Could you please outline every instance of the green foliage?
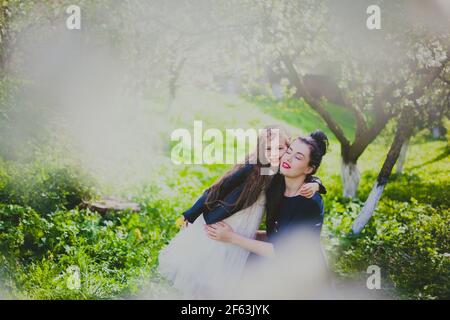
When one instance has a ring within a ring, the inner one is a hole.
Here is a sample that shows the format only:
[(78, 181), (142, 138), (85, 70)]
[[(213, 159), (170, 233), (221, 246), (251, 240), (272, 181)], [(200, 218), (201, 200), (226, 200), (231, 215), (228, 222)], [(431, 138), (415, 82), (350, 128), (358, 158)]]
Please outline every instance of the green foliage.
[[(50, 299), (105, 299), (117, 297), (125, 297), (139, 293), (140, 289), (151, 281), (159, 283), (162, 290), (170, 290), (164, 286), (165, 281), (155, 272), (159, 250), (169, 242), (178, 230), (176, 220), (206, 186), (210, 185), (219, 174), (225, 170), (225, 166), (185, 166), (161, 175), (161, 184), (145, 186), (134, 200), (140, 203), (141, 212), (109, 212), (102, 216), (89, 210), (57, 210), (45, 215), (41, 215), (31, 208), (5, 204), (0, 206), (0, 241), (1, 245), (0, 258), (0, 276), (12, 298)], [(68, 287), (71, 266), (77, 266), (80, 271), (81, 287), (77, 290), (73, 290)]]
[(450, 236), (448, 229), (450, 222), (450, 213), (449, 209), (437, 210), (431, 206), (414, 201), (410, 203), (385, 200), (380, 203), (375, 214), (363, 231), (361, 235), (351, 239), (347, 235), (355, 214), (354, 206), (360, 209), (360, 204), (351, 203), (346, 206), (335, 205), (330, 211), (326, 221), (326, 229), (333, 235), (328, 243), (328, 250), (333, 252), (335, 271), (342, 276), (365, 271), (369, 265), (378, 265), (381, 269), (385, 282), (384, 289), (396, 288), (396, 293), (405, 298), (420, 299), (448, 299), (450, 291), (450, 260), (448, 256), (450, 249)]
[(18, 82), (5, 77), (0, 80), (0, 124), (4, 125), (8, 119), (7, 113), (12, 107), (11, 103), (13, 95), (16, 93), (18, 86)]
[[(450, 181), (434, 181), (432, 176), (428, 176), (428, 179), (421, 178), (417, 175), (408, 172), (403, 174), (393, 174), (385, 189), (383, 196), (393, 200), (396, 200), (402, 202), (410, 202), (416, 200), (422, 203), (426, 203), (435, 207), (450, 208), (450, 200), (448, 197), (448, 190), (450, 190)], [(368, 173), (363, 176), (363, 181), (359, 190), (359, 194), (362, 199), (366, 199), (371, 189), (370, 181), (375, 181), (376, 175), (372, 173)]]
[(31, 163), (7, 162), (0, 160), (0, 202), (5, 203), (31, 207), (41, 214), (48, 214), (58, 209), (73, 209), (83, 201), (92, 198), (95, 194), (92, 179), (83, 172), (79, 168), (72, 165), (54, 163), (41, 161), (37, 160)]
[(0, 204), (0, 248), (1, 252), (6, 252), (10, 255), (25, 262), (31, 260), (37, 255), (41, 255), (45, 248), (45, 235), (48, 231), (50, 227), (50, 223), (40, 217), (40, 215), (30, 208), (25, 208), (20, 206)]
[[(109, 213), (103, 216), (88, 210), (57, 211), (43, 218), (33, 210), (18, 206), (4, 205), (0, 207), (1, 224), (0, 229), (2, 247), (0, 259), (2, 263), (0, 274), (10, 286), (10, 291), (14, 297), (20, 297), (38, 299), (103, 299), (129, 295), (138, 291), (139, 284), (138, 280), (149, 281), (157, 262), (157, 255), (162, 246), (171, 238), (178, 229), (174, 221), (175, 215), (167, 215), (163, 212), (173, 212), (170, 203), (159, 198), (154, 193), (138, 214), (126, 211), (118, 213)], [(68, 271), (70, 266), (77, 266), (80, 271), (81, 287), (77, 290), (70, 289), (67, 284), (70, 275)]]

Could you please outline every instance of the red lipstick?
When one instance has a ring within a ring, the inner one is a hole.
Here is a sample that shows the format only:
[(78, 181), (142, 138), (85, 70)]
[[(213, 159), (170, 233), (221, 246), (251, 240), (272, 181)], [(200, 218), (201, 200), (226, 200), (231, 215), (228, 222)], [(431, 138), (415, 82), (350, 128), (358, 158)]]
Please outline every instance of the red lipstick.
[(283, 162), (282, 165), (282, 167), (286, 169), (290, 169), (291, 167), (287, 162)]

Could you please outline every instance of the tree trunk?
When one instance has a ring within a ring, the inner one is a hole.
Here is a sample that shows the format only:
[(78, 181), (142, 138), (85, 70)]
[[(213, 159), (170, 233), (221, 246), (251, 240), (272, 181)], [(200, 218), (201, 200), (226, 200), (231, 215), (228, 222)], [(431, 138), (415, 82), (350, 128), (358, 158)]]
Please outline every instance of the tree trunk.
[(171, 111), (173, 103), (176, 97), (178, 86), (178, 81), (181, 75), (182, 70), (186, 60), (186, 58), (182, 58), (180, 62), (174, 61), (172, 64), (170, 68), (169, 76), (169, 80), (168, 84), (169, 94), (167, 106), (167, 111)]
[(307, 88), (304, 83), (305, 77), (300, 76), (289, 57), (283, 56), (281, 58), (287, 70), (289, 82), (297, 89), (294, 96), (297, 98), (303, 98), (309, 106), (319, 114), (340, 143), (342, 162), (341, 168), (344, 197), (355, 197), (356, 195), (360, 179), (360, 174), (357, 165), (357, 160), (365, 150), (375, 139), (383, 129), (389, 120), (393, 116), (383, 110), (383, 103), (386, 99), (384, 93), (377, 101), (376, 105), (380, 110), (375, 115), (375, 120), (371, 127), (368, 123), (361, 109), (346, 101), (343, 94), (339, 93), (339, 98), (347, 108), (353, 111), (356, 119), (356, 136), (353, 144), (347, 139), (341, 126), (327, 109), (323, 103), (322, 99), (314, 97), (311, 93), (311, 88)]
[(352, 230), (354, 234), (359, 234), (370, 219), (373, 213), (384, 190), (385, 186), (384, 184), (381, 184), (377, 181), (376, 181), (370, 193), (368, 198), (365, 203), (363, 208), (354, 222), (352, 226)]
[(176, 83), (176, 79), (170, 77), (168, 86), (169, 90), (168, 100), (166, 109), (168, 110), (166, 111), (171, 111), (173, 104), (174, 101), (176, 97), (176, 90), (177, 88)]
[(431, 129), (432, 133), (434, 139), (439, 139), (441, 136), (441, 132), (439, 131), (441, 131), (439, 126), (436, 126)]
[(343, 196), (353, 198), (356, 196), (360, 180), (360, 173), (356, 161), (352, 162), (353, 161), (346, 161), (342, 158), (341, 169), (341, 173), (343, 188)]
[(126, 200), (114, 197), (102, 197), (101, 199), (96, 201), (90, 202), (84, 202), (79, 206), (84, 209), (88, 208), (92, 211), (95, 211), (101, 214), (105, 214), (108, 212), (117, 212), (126, 210), (130, 212), (139, 212), (140, 208), (139, 204)]
[(399, 120), (398, 130), (397, 131), (393, 142), (390, 148), (381, 170), (369, 196), (365, 203), (363, 208), (351, 227), (354, 234), (359, 234), (370, 219), (380, 199), (386, 184), (394, 166), (397, 161), (401, 151), (401, 149), (405, 142), (409, 140), (412, 134), (414, 127), (414, 120), (411, 111), (404, 109)]
[(272, 95), (273, 95), (275, 99), (279, 100), (283, 98), (283, 96), (284, 96), (282, 87), (280, 83), (271, 83), (271, 85)]
[(281, 81), (282, 77), (278, 73), (273, 70), (271, 66), (267, 65), (269, 66), (266, 66), (266, 77), (269, 84), (270, 84), (272, 96), (276, 99), (279, 100), (283, 98), (284, 96), (283, 89), (281, 85)]
[(396, 164), (396, 172), (398, 173), (402, 173), (403, 171), (404, 164), (406, 159), (407, 152), (409, 145), (410, 139), (407, 139), (403, 144), (400, 151), (399, 157)]
[(9, 63), (11, 50), (10, 45), (11, 47), (11, 40), (10, 17), (10, 9), (6, 3), (1, 6), (0, 13), (0, 18), (2, 21), (0, 25), (1, 33), (0, 38), (1, 42), (0, 53), (0, 72), (6, 72)]

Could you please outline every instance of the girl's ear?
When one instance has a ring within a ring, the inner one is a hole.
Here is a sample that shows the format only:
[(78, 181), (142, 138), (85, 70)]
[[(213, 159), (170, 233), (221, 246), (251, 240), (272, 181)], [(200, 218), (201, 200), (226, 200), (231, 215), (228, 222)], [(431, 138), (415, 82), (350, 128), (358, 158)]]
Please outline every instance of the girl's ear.
[(311, 174), (313, 172), (314, 168), (313, 166), (310, 166), (306, 169), (305, 173), (307, 174)]

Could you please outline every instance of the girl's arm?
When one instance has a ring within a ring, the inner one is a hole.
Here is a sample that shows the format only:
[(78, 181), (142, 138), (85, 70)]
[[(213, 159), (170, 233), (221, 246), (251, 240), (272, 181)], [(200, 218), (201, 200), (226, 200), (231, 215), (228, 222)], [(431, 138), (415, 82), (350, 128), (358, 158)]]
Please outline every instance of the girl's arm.
[(306, 182), (299, 190), (299, 194), (307, 198), (311, 198), (316, 192), (324, 194), (327, 192), (321, 181), (318, 177), (312, 176)]
[[(241, 168), (237, 171), (228, 177), (226, 177), (223, 183), (221, 193), (223, 197), (223, 204), (214, 209), (214, 213), (210, 215), (212, 220), (214, 216), (215, 217), (221, 217), (223, 219), (230, 215), (232, 208), (228, 203), (234, 203), (239, 195), (238, 194), (236, 198), (236, 193), (239, 192), (238, 189), (234, 189), (239, 185), (242, 184), (246, 177), (249, 175), (253, 168), (254, 164), (246, 164)], [(209, 190), (205, 190), (203, 194), (194, 204), (190, 209), (186, 210), (183, 214), (185, 220), (192, 223), (203, 213), (208, 211), (205, 204)]]
[(239, 208), (235, 206), (235, 204), (243, 190), (243, 184), (237, 187), (227, 195), (225, 197), (222, 201), (209, 211), (203, 216), (207, 224), (212, 224), (225, 219), (233, 214), (239, 210)]
[(222, 221), (212, 225), (205, 225), (205, 230), (207, 233), (209, 238), (219, 241), (226, 242), (242, 247), (242, 248), (261, 256), (272, 258), (275, 256), (273, 246), (271, 243), (266, 242), (247, 238), (236, 233), (234, 231), (229, 225)]
[(207, 191), (205, 191), (202, 196), (198, 199), (190, 209), (186, 210), (183, 214), (185, 221), (192, 223), (204, 212), (206, 208), (205, 203), (207, 196)]
[(317, 192), (321, 193), (322, 194), (326, 194), (327, 192), (327, 191), (320, 178), (319, 178), (315, 176), (311, 176), (308, 180), (307, 182), (312, 183), (313, 183), (317, 184), (319, 188)]
[(250, 174), (255, 166), (254, 164), (245, 164), (238, 170), (229, 176), (225, 178), (224, 179), (220, 192), (221, 198), (223, 198), (239, 185), (243, 184), (246, 179)]

